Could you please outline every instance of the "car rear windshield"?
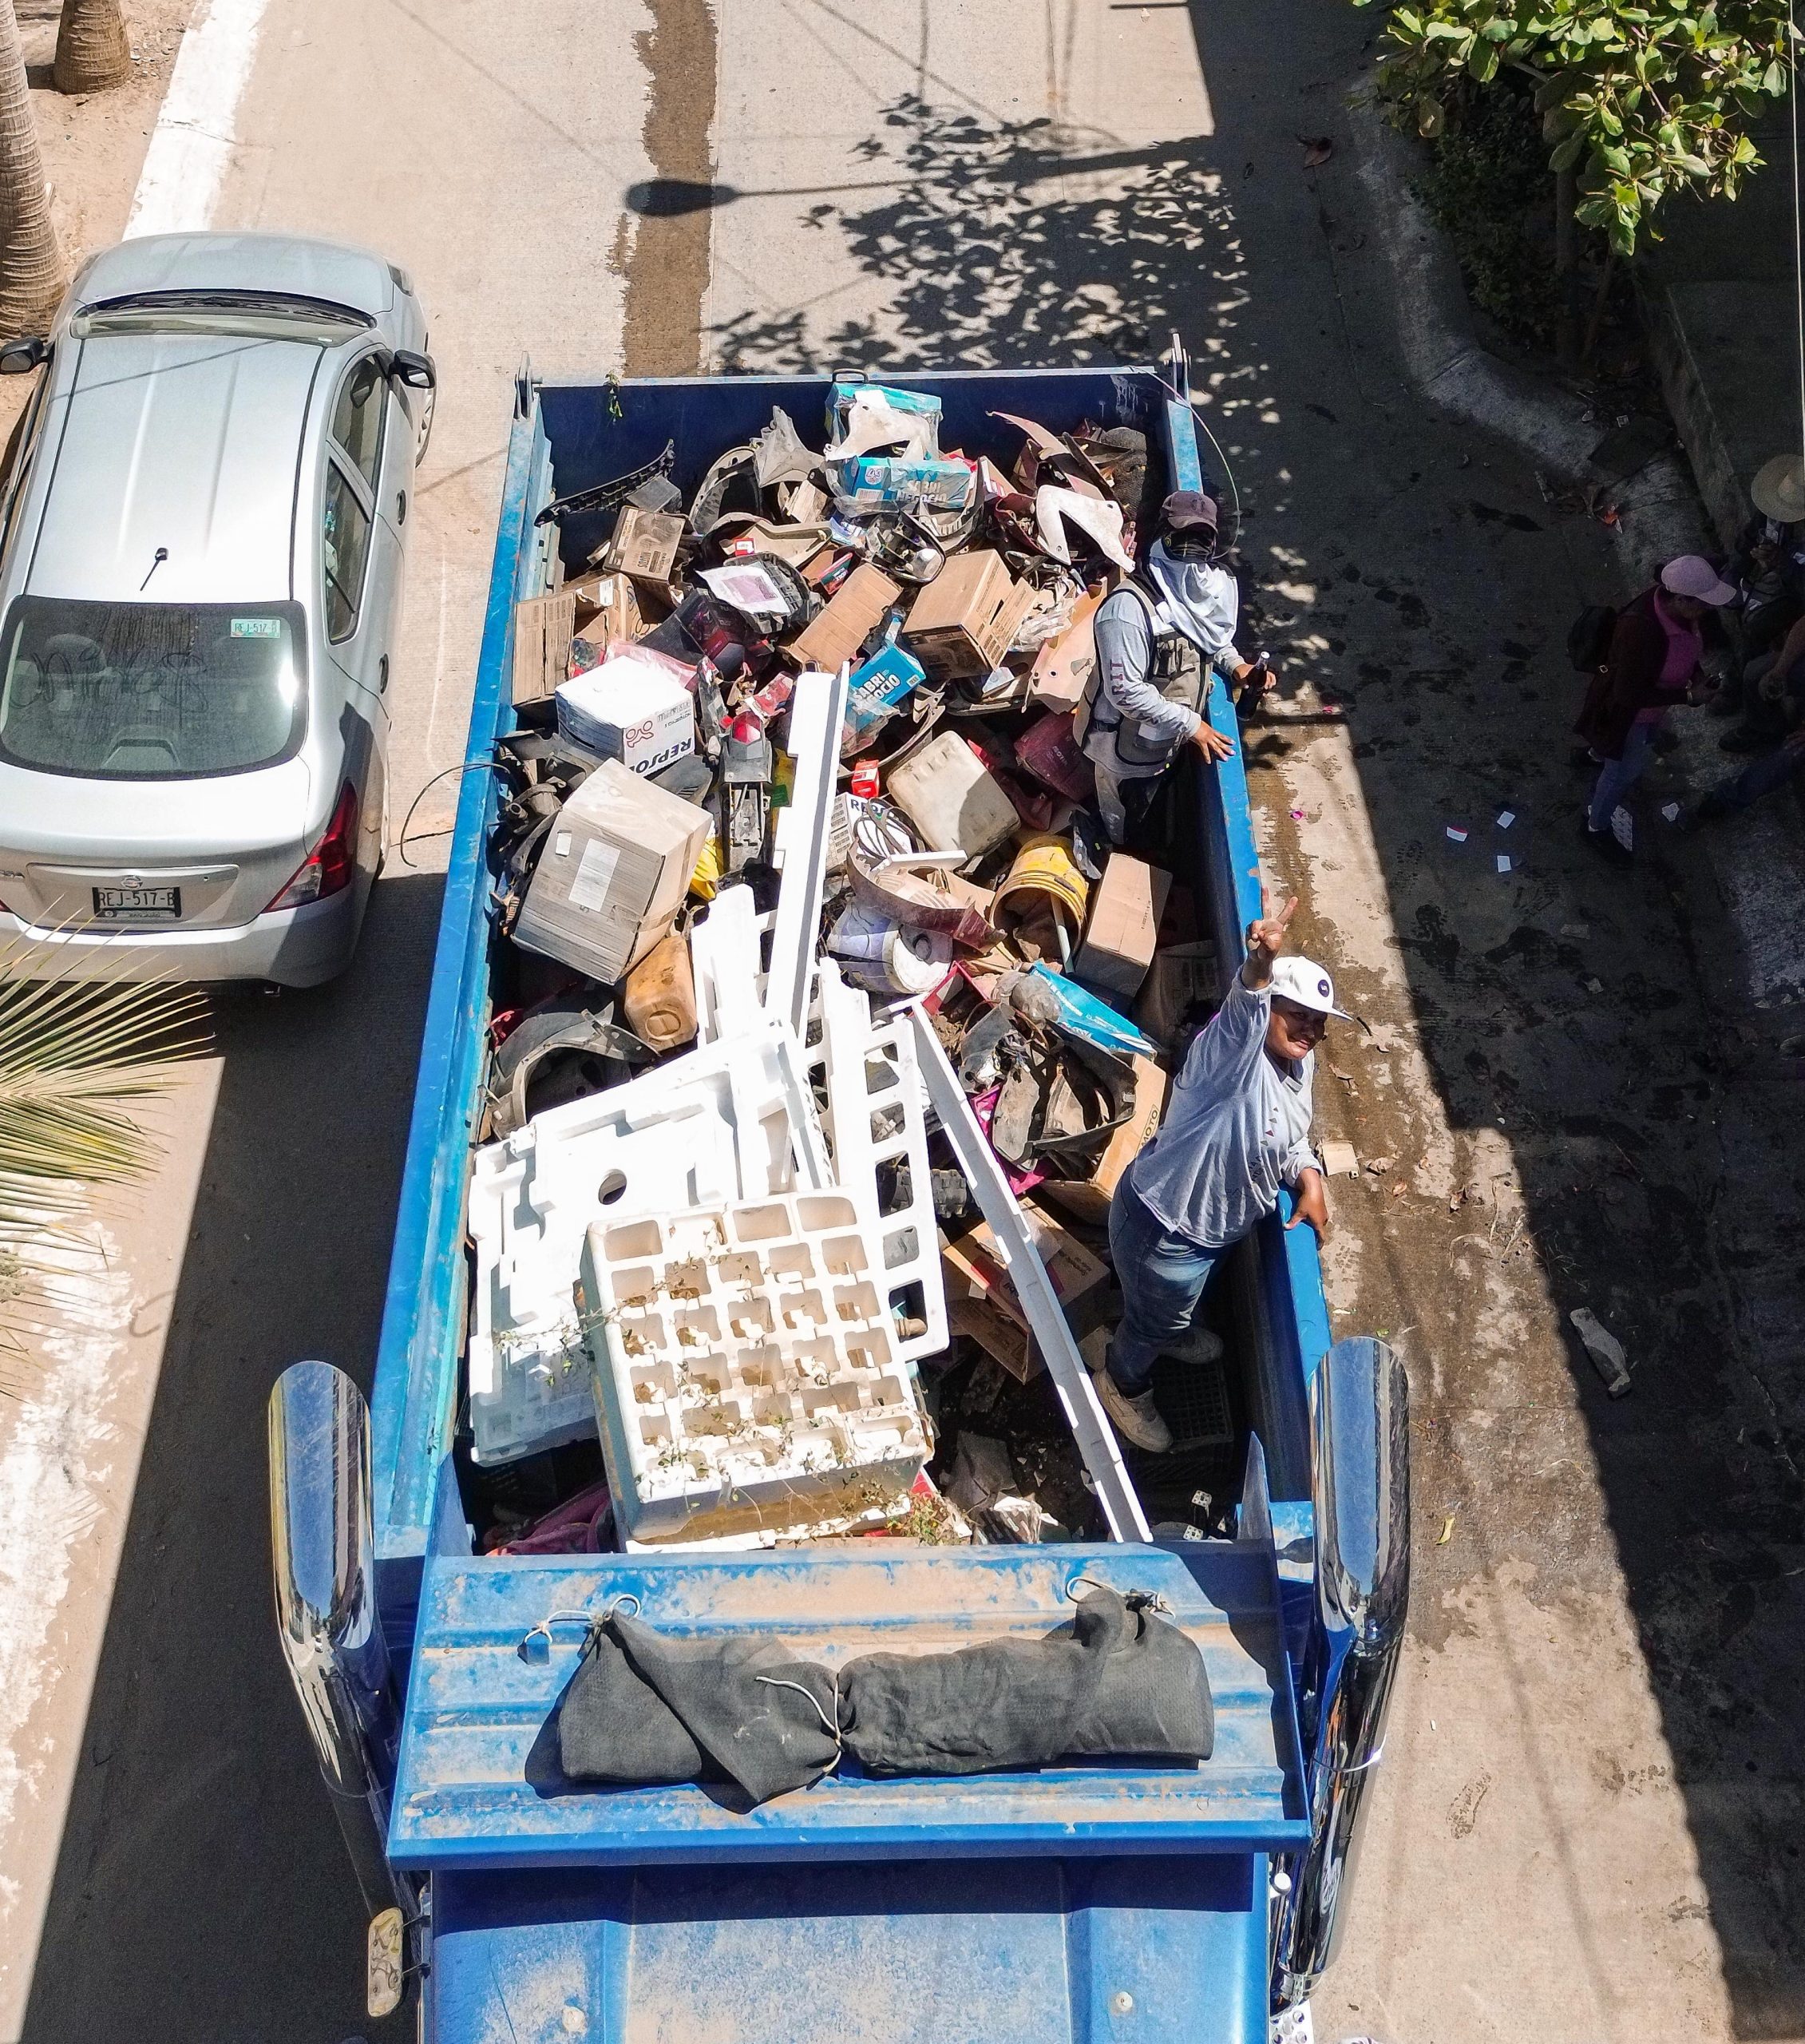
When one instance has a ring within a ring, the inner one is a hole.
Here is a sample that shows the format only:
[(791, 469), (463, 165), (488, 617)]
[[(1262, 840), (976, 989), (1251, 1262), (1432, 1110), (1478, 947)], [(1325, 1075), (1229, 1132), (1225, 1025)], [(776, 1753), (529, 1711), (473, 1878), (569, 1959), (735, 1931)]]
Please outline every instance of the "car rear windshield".
[(94, 778), (167, 779), (223, 774), (275, 764), (296, 751), (305, 729), (306, 701), (303, 628), (299, 606), (101, 603), (25, 596), (14, 600), (0, 640), (0, 755), (16, 766)]

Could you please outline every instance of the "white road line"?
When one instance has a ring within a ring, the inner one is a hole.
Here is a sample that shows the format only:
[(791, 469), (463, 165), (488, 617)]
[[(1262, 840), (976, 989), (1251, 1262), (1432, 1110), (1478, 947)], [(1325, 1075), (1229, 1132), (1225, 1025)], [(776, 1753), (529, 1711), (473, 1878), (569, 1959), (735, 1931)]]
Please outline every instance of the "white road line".
[(251, 74), (257, 38), (269, 0), (200, 0), (195, 18), (185, 33), (134, 196), (125, 237), (202, 230), (210, 226), (236, 141), (234, 124)]

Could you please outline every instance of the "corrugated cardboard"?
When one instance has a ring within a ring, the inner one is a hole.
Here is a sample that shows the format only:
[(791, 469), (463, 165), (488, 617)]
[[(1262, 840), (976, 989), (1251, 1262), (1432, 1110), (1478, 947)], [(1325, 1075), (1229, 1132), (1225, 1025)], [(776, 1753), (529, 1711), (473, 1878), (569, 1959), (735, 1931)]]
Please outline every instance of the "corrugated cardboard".
[(564, 736), (588, 751), (619, 762), (639, 775), (655, 773), (694, 751), (695, 731), (695, 701), (690, 692), (652, 660), (631, 648), (592, 670), (561, 684), (556, 693), (559, 729)]
[[(1023, 1381), (1037, 1373), (1043, 1363), (1031, 1337), (1031, 1324), (988, 1222), (984, 1222), (942, 1250), (943, 1267), (948, 1286), (949, 1314), (955, 1332), (970, 1334), (990, 1354)], [(1057, 1299), (1066, 1307), (1106, 1276), (1108, 1266), (1050, 1214), (1029, 1203), (1023, 1208)]]
[(574, 597), (576, 606), (576, 633), (602, 646), (612, 640), (635, 640), (645, 628), (633, 583), (626, 575), (617, 574), (592, 574), (566, 584), (564, 592)]
[(870, 564), (862, 564), (851, 573), (813, 620), (787, 644), (786, 652), (802, 666), (834, 672), (851, 660), (900, 593), (899, 585)]
[(517, 602), (515, 611), (511, 700), (517, 707), (546, 700), (567, 678), (577, 603), (572, 589), (567, 588)]
[(1092, 890), (1084, 936), (1072, 965), (1072, 976), (1095, 991), (1130, 999), (1138, 991), (1156, 953), (1159, 922), (1170, 884), (1170, 873), (1118, 850), (1110, 854), (1101, 882)]
[(987, 675), (997, 666), (1035, 598), (1031, 585), (1015, 584), (1002, 556), (992, 550), (981, 549), (951, 556), (937, 576), (916, 596), (904, 628), (904, 637), (930, 674), (940, 679)]
[(1135, 1080), (1134, 1103), (1128, 1120), (1117, 1130), (1087, 1180), (1047, 1180), (1035, 1190), (1037, 1199), (1051, 1202), (1080, 1222), (1101, 1225), (1106, 1222), (1111, 1198), (1124, 1171), (1158, 1131), (1165, 1112), (1170, 1081), (1167, 1072), (1153, 1060), (1136, 1056), (1131, 1060)]
[(563, 805), (547, 836), (513, 934), (517, 943), (611, 984), (645, 955), (671, 928), (712, 823), (708, 813), (644, 781), (612, 759), (599, 766)]
[(648, 512), (631, 504), (623, 506), (603, 561), (604, 568), (659, 584), (670, 581), (685, 529), (684, 520), (679, 514)]

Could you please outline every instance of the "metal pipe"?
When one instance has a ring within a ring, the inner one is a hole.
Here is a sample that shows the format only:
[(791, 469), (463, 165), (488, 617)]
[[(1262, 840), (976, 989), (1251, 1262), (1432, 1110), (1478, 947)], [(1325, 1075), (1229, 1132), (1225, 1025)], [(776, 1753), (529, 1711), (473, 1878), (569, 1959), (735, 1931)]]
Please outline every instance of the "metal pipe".
[(367, 1909), (372, 1915), (398, 1903), (411, 1917), (414, 1898), (391, 1873), (386, 1855), (389, 1796), (400, 1728), (394, 1686), (375, 1600), (370, 1416), (363, 1395), (342, 1372), (322, 1361), (303, 1361), (286, 1369), (270, 1394), (268, 1419), (273, 1579), (278, 1630), (286, 1659)]
[(1383, 1342), (1363, 1337), (1335, 1345), (1316, 1377), (1314, 1502), (1319, 1626), (1314, 1654), (1316, 1708), (1310, 1781), (1312, 1836), (1309, 1848), (1286, 1867), (1291, 1888), (1279, 1897), (1275, 1930), (1274, 2005), (1281, 2009), (1305, 2001), (1337, 1954), (1357, 1860), (1363, 1804), (1382, 1753), (1386, 1713), (1405, 1629), (1409, 1583), (1408, 1381), (1401, 1362)]

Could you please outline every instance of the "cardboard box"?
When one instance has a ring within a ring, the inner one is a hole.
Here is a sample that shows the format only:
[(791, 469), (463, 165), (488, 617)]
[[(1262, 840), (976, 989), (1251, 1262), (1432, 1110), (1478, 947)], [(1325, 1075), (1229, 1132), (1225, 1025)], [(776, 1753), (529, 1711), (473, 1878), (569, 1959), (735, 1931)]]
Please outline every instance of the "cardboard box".
[(631, 504), (623, 506), (603, 559), (604, 569), (656, 584), (670, 582), (687, 526), (681, 514), (648, 512)]
[[(949, 1316), (954, 1331), (968, 1334), (1014, 1374), (1025, 1381), (1043, 1365), (1031, 1336), (1031, 1325), (988, 1223), (982, 1223), (942, 1250), (943, 1270), (948, 1286)], [(1033, 1234), (1055, 1293), (1064, 1309), (1106, 1278), (1108, 1266), (1076, 1238), (1054, 1217), (1030, 1204), (1022, 1210)]]
[(1133, 1019), (1148, 1036), (1167, 1050), (1174, 1049), (1189, 1014), (1201, 1004), (1215, 1004), (1222, 991), (1221, 969), (1214, 943), (1207, 941), (1161, 946), (1133, 1007)]
[(550, 699), (568, 675), (578, 600), (568, 588), (518, 602), (515, 608), (511, 700), (517, 707)]
[(853, 659), (868, 636), (901, 593), (899, 585), (875, 567), (863, 563), (850, 574), (813, 621), (787, 644), (786, 650), (802, 667), (833, 672)]
[(694, 751), (695, 731), (695, 701), (687, 689), (660, 666), (630, 650), (564, 683), (556, 691), (559, 728), (561, 736), (606, 759), (618, 760), (635, 774), (653, 774)]
[(637, 639), (646, 627), (632, 581), (624, 574), (592, 574), (566, 584), (563, 592), (576, 599), (576, 633), (601, 645), (616, 640), (630, 642)]
[(1097, 664), (1093, 628), (1095, 615), (1106, 593), (1101, 587), (1082, 596), (1075, 609), (1073, 621), (1063, 635), (1042, 646), (1030, 673), (1030, 699), (1050, 708), (1075, 708), (1081, 700)]
[(1158, 945), (1158, 926), (1170, 882), (1170, 873), (1118, 850), (1110, 854), (1101, 882), (1092, 890), (1083, 937), (1072, 964), (1072, 976), (1096, 991), (1130, 1000), (1137, 993), (1153, 961)]
[(1090, 1176), (1084, 1180), (1047, 1180), (1035, 1190), (1037, 1199), (1049, 1201), (1079, 1221), (1096, 1225), (1106, 1225), (1113, 1194), (1125, 1170), (1158, 1131), (1165, 1113), (1170, 1080), (1166, 1069), (1154, 1060), (1136, 1056), (1131, 1060), (1135, 1080), (1135, 1097), (1130, 1118), (1116, 1131)]
[(994, 670), (1034, 602), (1035, 592), (1030, 584), (1016, 584), (1000, 553), (981, 549), (952, 555), (939, 573), (916, 596), (904, 628), (904, 637), (930, 675), (942, 679), (982, 676)]
[(604, 761), (564, 802), (545, 838), (513, 934), (517, 943), (612, 984), (647, 953), (671, 929), (712, 823), (709, 813), (639, 778), (619, 762)]

